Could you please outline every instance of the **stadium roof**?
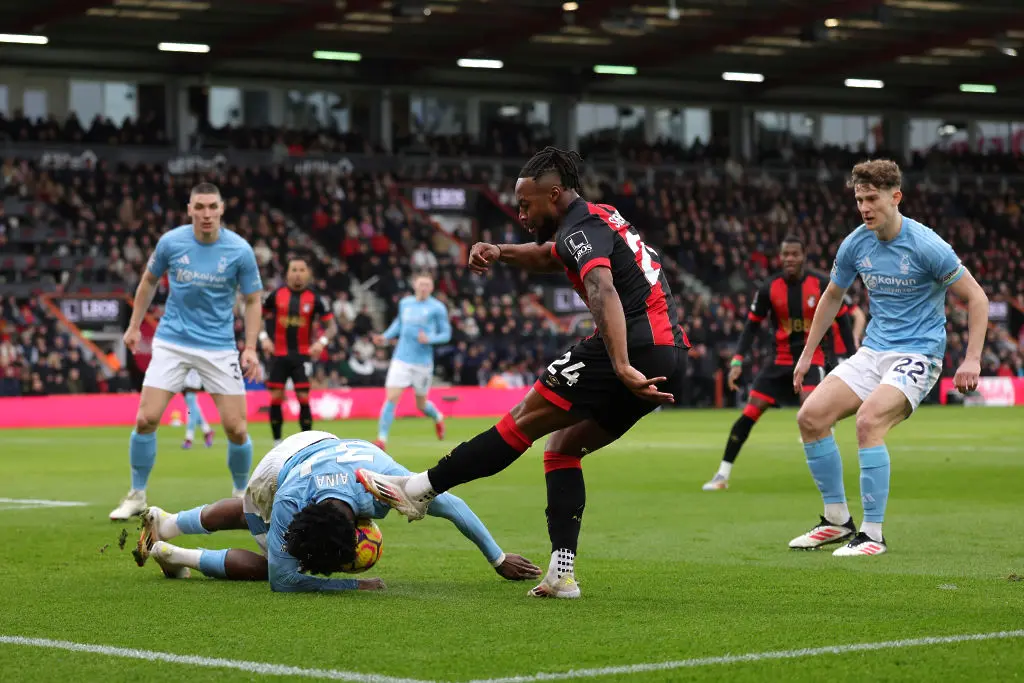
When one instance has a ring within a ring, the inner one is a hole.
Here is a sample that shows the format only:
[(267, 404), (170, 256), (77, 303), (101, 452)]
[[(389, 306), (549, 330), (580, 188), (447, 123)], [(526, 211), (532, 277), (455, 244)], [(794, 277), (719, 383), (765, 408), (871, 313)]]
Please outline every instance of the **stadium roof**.
[[(1014, 113), (1024, 104), (1024, 8), (1021, 0), (606, 0), (172, 0), (39, 0), (0, 3), (0, 24), (5, 32), (47, 36), (48, 45), (0, 45), (0, 63), (13, 66), (41, 66), (237, 78), (283, 78), (351, 85), (456, 87), (525, 93), (652, 98), (701, 102), (740, 102), (756, 106), (798, 102), (879, 108), (952, 109)], [(208, 45), (207, 53), (159, 53), (160, 42)], [(462, 58), (501, 60), (501, 70), (459, 68), (455, 63)], [(360, 62), (314, 60), (314, 50), (359, 54)], [(636, 68), (636, 75), (594, 73), (595, 64)], [(763, 75), (763, 82), (726, 82), (726, 72)], [(961, 92), (961, 84), (984, 86), (995, 86), (996, 93)], [(884, 88), (849, 88), (844, 81), (853, 78), (869, 86), (880, 80)]]

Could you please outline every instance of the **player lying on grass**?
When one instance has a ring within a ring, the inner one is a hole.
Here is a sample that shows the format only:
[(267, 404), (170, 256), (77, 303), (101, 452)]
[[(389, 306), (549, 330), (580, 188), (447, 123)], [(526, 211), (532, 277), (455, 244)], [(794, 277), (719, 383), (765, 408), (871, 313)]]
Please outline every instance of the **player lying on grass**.
[[(389, 474), (409, 474), (408, 470), (368, 441), (341, 439), (327, 432), (307, 431), (289, 437), (273, 449), (257, 465), (242, 499), (232, 498), (173, 514), (152, 506), (142, 513), (143, 527), (135, 556), (140, 567), (152, 556), (168, 578), (188, 578), (190, 568), (216, 578), (235, 580), (268, 580), (274, 592), (362, 590), (384, 589), (381, 579), (338, 579), (320, 578), (340, 571), (355, 560), (355, 519), (385, 517), (391, 508), (378, 502), (358, 482), (354, 470), (364, 465)], [(536, 579), (542, 571), (522, 556), (503, 553), (481, 521), (460, 498), (447, 493), (434, 499), (426, 514), (448, 519), (468, 538), (474, 542), (501, 577), (511, 580)], [(172, 545), (168, 540), (183, 534), (199, 534), (248, 528), (262, 550), (262, 554), (240, 549), (221, 550), (189, 549)]]

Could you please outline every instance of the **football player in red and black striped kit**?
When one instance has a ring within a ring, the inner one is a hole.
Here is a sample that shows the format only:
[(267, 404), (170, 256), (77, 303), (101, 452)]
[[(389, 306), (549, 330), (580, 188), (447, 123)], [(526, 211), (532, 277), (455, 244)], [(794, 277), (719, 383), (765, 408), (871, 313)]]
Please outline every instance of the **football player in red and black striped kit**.
[[(706, 491), (727, 489), (732, 467), (752, 428), (768, 407), (794, 402), (801, 403), (825, 376), (825, 355), (820, 347), (814, 352), (812, 369), (805, 377), (800, 395), (793, 395), (793, 367), (804, 348), (809, 327), (819, 300), (829, 283), (829, 276), (805, 269), (805, 250), (801, 238), (791, 235), (784, 238), (780, 248), (781, 272), (769, 278), (756, 292), (730, 368), (728, 382), (730, 389), (736, 392), (744, 361), (764, 320), (771, 317), (775, 326), (773, 355), (755, 379), (748, 400), (740, 418), (733, 425), (718, 472), (702, 488)], [(844, 305), (837, 314), (832, 333), (840, 335), (833, 349), (848, 349), (845, 355), (853, 354), (855, 347), (848, 307)]]
[[(281, 439), (283, 420), (282, 408), (287, 380), (291, 378), (300, 409), (299, 422), (302, 431), (312, 430), (312, 415), (309, 403), (309, 376), (313, 360), (317, 359), (336, 333), (336, 325), (326, 301), (308, 286), (312, 276), (309, 261), (300, 255), (289, 258), (285, 284), (269, 294), (263, 305), (266, 329), (259, 334), (263, 350), (270, 360), (269, 376), (266, 385), (271, 394), (270, 419), (275, 446)], [(323, 328), (321, 336), (313, 340), (313, 324), (319, 320)]]
[(529, 393), (495, 427), (456, 447), (429, 471), (407, 477), (390, 477), (360, 469), (358, 477), (374, 496), (412, 519), (421, 519), (433, 497), (457, 485), (499, 473), (539, 439), (550, 434), (544, 449), (548, 504), (546, 510), (552, 553), (546, 576), (529, 594), (536, 597), (576, 598), (581, 594), (574, 575), (574, 560), (586, 496), (580, 458), (616, 440), (659, 405), (681, 399), (688, 342), (679, 324), (671, 291), (657, 252), (645, 244), (636, 230), (612, 206), (591, 204), (580, 197), (579, 155), (549, 146), (533, 157), (520, 172), (516, 190), (520, 221), (536, 237), (536, 244), (475, 244), (470, 253), (470, 269), (482, 273), (498, 261), (534, 272), (564, 272), (592, 312), (598, 333), (575, 344), (547, 367)]

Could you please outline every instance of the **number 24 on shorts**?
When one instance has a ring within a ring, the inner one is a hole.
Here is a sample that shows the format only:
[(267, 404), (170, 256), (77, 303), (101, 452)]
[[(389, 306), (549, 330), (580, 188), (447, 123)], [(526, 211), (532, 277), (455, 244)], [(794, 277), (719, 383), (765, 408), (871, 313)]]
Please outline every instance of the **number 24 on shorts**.
[(548, 372), (553, 375), (561, 374), (565, 380), (567, 386), (573, 386), (579, 380), (579, 370), (585, 367), (585, 362), (578, 362), (563, 368), (559, 371), (557, 368), (566, 364), (570, 361), (571, 351), (570, 351), (554, 361), (547, 367)]

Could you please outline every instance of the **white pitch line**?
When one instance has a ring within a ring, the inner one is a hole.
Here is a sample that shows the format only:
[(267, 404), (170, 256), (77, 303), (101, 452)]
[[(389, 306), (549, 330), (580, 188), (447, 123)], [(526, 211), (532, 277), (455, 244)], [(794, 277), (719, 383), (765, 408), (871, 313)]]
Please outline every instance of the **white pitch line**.
[(531, 675), (472, 680), (466, 683), (531, 683), (537, 681), (549, 681), (594, 678), (619, 674), (635, 674), (716, 665), (800, 658), (831, 654), (845, 654), (857, 652), (904, 648), (975, 641), (1024, 637), (1024, 629), (1002, 632), (920, 638), (813, 648), (697, 658), (667, 662), (572, 670), (559, 673), (539, 673)]
[(40, 507), (77, 507), (90, 505), (86, 502), (46, 500), (36, 499), (19, 499), (0, 497), (0, 505), (5, 503)]
[(0, 644), (17, 645), (81, 652), (148, 661), (156, 660), (170, 663), (211, 668), (239, 670), (254, 674), (277, 676), (349, 681), (356, 683), (435, 683), (431, 681), (329, 669), (316, 669), (249, 661), (176, 654), (145, 650), (79, 643), (41, 638), (32, 638), (0, 635)]
[[(665, 662), (573, 670), (555, 673), (540, 673), (528, 675), (471, 680), (465, 683), (532, 683), (536, 681), (549, 681), (594, 678), (619, 674), (633, 674), (717, 665), (804, 658), (830, 654), (838, 654), (1001, 639), (1024, 638), (1024, 629), (989, 633), (926, 637), (878, 642), (697, 658)], [(156, 660), (176, 664), (237, 670), (261, 675), (288, 676), (319, 679), (350, 681), (357, 683), (441, 683), (433, 680), (404, 678), (329, 669), (315, 669), (249, 661), (186, 655), (47, 639), (0, 635), (0, 644), (17, 645), (81, 652), (148, 661)]]

